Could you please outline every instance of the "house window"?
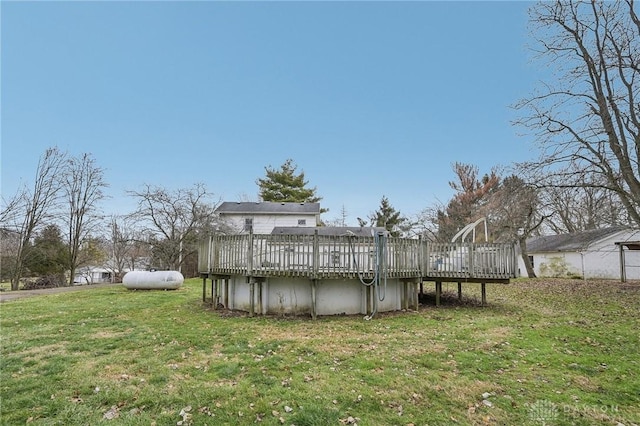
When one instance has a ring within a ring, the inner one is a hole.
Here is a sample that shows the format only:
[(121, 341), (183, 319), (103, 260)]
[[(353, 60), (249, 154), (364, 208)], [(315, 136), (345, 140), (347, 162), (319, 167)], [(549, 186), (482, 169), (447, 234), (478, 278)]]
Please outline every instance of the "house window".
[(244, 229), (244, 231), (251, 231), (253, 227), (253, 218), (245, 218)]
[(298, 219), (298, 225), (301, 226), (306, 225), (306, 219)]
[(534, 258), (534, 256), (528, 256), (529, 258), (530, 263), (532, 268), (535, 269)]

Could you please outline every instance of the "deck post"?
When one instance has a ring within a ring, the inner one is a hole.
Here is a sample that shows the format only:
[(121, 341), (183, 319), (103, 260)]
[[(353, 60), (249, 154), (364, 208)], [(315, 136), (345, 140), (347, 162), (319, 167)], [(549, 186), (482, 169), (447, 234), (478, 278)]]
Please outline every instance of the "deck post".
[(442, 283), (441, 281), (437, 281), (435, 282), (436, 298), (436, 306), (440, 306), (440, 301), (442, 290)]
[(259, 315), (263, 315), (263, 284), (264, 282), (261, 278), (260, 280), (256, 280), (257, 282), (257, 300), (258, 308), (257, 312)]
[(224, 283), (225, 281), (224, 289), (224, 293), (223, 304), (227, 309), (229, 306), (229, 296), (230, 280), (230, 276), (229, 278), (225, 278)]
[(620, 272), (620, 278), (621, 282), (626, 282), (625, 260), (625, 256), (623, 248), (623, 244), (619, 244), (619, 252)]
[(412, 293), (411, 291), (412, 283), (411, 281), (407, 281), (404, 283), (405, 303), (404, 309), (408, 311), (410, 304), (410, 300)]
[(462, 283), (460, 282), (458, 282), (458, 300), (461, 301), (462, 299)]
[(248, 275), (252, 275), (253, 273), (253, 258), (254, 254), (253, 239), (254, 235), (253, 234), (253, 228), (251, 228), (248, 235), (247, 260), (247, 271)]
[(409, 292), (410, 283), (407, 281), (403, 281), (402, 284), (403, 299), (402, 308), (404, 310), (408, 310), (409, 306), (409, 302), (410, 290)]
[(482, 306), (486, 306), (486, 284), (487, 283), (483, 282), (481, 284), (481, 292), (482, 302)]
[(414, 283), (414, 287), (413, 291), (414, 295), (415, 309), (417, 312), (419, 309), (419, 287), (418, 283)]
[(253, 317), (254, 315), (255, 301), (254, 294), (255, 296), (255, 282), (253, 278), (249, 276), (249, 297), (250, 301), (249, 306), (249, 317)]
[(317, 229), (314, 230), (313, 243), (313, 278), (316, 278), (318, 275), (320, 259), (319, 239), (318, 236), (319, 234)]
[(215, 279), (212, 279), (211, 288), (211, 292), (212, 296), (211, 303), (214, 309), (217, 309), (217, 295), (218, 277), (215, 277)]
[(316, 304), (316, 292), (317, 280), (312, 278), (311, 283), (311, 316), (313, 320), (316, 320), (317, 315)]
[(206, 275), (203, 275), (202, 293), (202, 299), (203, 303), (206, 302), (206, 279), (207, 279)]

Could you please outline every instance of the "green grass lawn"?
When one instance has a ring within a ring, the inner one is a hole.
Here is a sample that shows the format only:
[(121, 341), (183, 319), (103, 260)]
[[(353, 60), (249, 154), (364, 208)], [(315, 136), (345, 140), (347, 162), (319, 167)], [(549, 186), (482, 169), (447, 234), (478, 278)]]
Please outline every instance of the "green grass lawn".
[(459, 304), (452, 296), (439, 308), (424, 304), (419, 311), (379, 315), (367, 322), (361, 316), (310, 318), (249, 317), (210, 310), (201, 303), (201, 281), (196, 278), (177, 291), (129, 291), (120, 286), (29, 298), (1, 304), (0, 419), (2, 425), (86, 425), (107, 424), (130, 425), (298, 425), (543, 425), (640, 424), (640, 285), (611, 282), (555, 281), (517, 281), (509, 285), (488, 285), (489, 307), (479, 307), (479, 289), (470, 284), (467, 299)]

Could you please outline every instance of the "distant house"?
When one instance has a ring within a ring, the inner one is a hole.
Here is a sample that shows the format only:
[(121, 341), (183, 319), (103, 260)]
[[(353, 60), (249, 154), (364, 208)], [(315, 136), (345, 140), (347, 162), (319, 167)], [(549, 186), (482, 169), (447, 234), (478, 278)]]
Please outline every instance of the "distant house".
[[(620, 279), (621, 260), (620, 247), (617, 243), (628, 241), (637, 241), (640, 237), (640, 230), (617, 226), (613, 227), (560, 235), (533, 237), (527, 241), (527, 250), (534, 267), (534, 271), (538, 277), (579, 277), (587, 279), (591, 278)], [(625, 259), (626, 274), (628, 279), (640, 279), (640, 251), (633, 251), (626, 254)], [(519, 267), (521, 274), (525, 275), (525, 268), (523, 260), (519, 258)]]
[(320, 203), (314, 203), (257, 202), (223, 202), (215, 211), (227, 225), (238, 232), (247, 233), (251, 231), (256, 234), (269, 234), (277, 227), (317, 227), (320, 223)]
[(82, 285), (89, 284), (106, 283), (113, 282), (113, 273), (109, 270), (101, 267), (91, 266), (86, 266), (77, 269), (74, 278), (74, 285)]

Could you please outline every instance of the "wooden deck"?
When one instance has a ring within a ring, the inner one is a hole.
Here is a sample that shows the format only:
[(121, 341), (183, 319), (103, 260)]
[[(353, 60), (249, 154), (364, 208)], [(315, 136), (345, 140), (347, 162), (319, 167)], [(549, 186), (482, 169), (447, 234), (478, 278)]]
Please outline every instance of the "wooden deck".
[(416, 281), (453, 282), (507, 282), (516, 276), (517, 266), (515, 247), (511, 244), (473, 243), (433, 243), (417, 239), (395, 238), (389, 237), (384, 239), (384, 250), (380, 251), (379, 245), (374, 237), (365, 237), (348, 235), (324, 236), (317, 233), (310, 235), (264, 235), (250, 234), (228, 235), (213, 235), (200, 242), (198, 264), (199, 272), (203, 275), (241, 275), (249, 277), (261, 277), (282, 276), (315, 279), (372, 278), (377, 271), (389, 278), (412, 279)]

